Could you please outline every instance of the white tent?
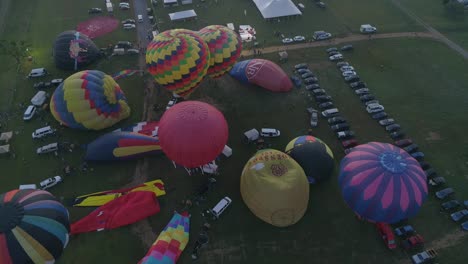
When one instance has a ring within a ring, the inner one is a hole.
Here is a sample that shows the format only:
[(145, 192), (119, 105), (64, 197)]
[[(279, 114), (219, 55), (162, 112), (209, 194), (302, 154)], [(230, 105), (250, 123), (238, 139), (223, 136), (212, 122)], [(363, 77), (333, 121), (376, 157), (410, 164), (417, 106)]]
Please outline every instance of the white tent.
[(272, 18), (289, 16), (302, 15), (302, 13), (297, 7), (291, 0), (253, 0), (257, 7), (261, 13), (264, 19), (268, 19)]
[(8, 144), (9, 145), (4, 145), (0, 146), (0, 154), (9, 153), (10, 149), (10, 145)]
[(0, 137), (0, 141), (4, 141), (8, 142), (12, 137), (13, 134), (12, 131), (8, 131), (10, 132), (5, 132), (1, 133)]
[(196, 18), (197, 16), (196, 12), (192, 9), (193, 10), (187, 10), (173, 13), (169, 13), (169, 18), (170, 16), (171, 21), (175, 21), (185, 19), (192, 18)]

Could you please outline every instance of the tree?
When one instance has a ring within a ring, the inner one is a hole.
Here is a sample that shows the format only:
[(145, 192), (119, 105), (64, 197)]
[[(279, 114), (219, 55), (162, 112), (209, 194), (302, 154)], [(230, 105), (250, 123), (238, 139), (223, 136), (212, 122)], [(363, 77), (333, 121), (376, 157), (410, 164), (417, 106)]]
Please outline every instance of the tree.
[(20, 67), (22, 60), (28, 56), (28, 51), (29, 45), (26, 41), (22, 40), (18, 41), (11, 41), (1, 40), (0, 43), (0, 55), (4, 55), (9, 56), (15, 59), (18, 68)]

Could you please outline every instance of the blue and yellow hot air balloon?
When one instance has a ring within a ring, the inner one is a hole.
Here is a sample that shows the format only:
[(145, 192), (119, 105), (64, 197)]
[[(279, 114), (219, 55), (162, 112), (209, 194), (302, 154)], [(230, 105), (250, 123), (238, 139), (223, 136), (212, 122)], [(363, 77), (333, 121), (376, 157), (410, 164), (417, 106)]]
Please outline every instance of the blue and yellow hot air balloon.
[(70, 228), (68, 211), (56, 198), (47, 191), (39, 190), (13, 190), (6, 193), (0, 194), (0, 263), (5, 264), (28, 263), (54, 263), (61, 255), (64, 249), (68, 245)]
[(50, 107), (53, 117), (62, 124), (71, 128), (87, 130), (100, 130), (111, 126), (125, 118), (129, 117), (130, 113), (130, 109), (127, 103), (127, 100), (122, 90), (112, 77), (100, 71), (92, 70), (87, 70), (79, 72), (68, 77), (55, 91), (51, 99)]
[(206, 43), (196, 32), (184, 29), (175, 29), (162, 32), (155, 37), (152, 42), (147, 45), (146, 62), (148, 70), (153, 76), (156, 82), (161, 85), (166, 89), (181, 97), (185, 97), (192, 93), (196, 87), (200, 84), (207, 72), (208, 68), (208, 62), (210, 58), (210, 52)]

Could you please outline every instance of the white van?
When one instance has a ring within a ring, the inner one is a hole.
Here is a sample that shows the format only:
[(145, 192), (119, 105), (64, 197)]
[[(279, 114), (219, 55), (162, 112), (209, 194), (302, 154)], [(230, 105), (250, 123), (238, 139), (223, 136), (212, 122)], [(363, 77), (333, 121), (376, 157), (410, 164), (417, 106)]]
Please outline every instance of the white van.
[(339, 110), (336, 108), (332, 108), (324, 111), (322, 111), (322, 116), (324, 117), (328, 117), (333, 115), (339, 113)]
[(213, 215), (214, 219), (218, 219), (220, 216), (225, 210), (232, 202), (232, 200), (228, 197), (224, 197), (221, 201), (217, 203), (213, 209), (210, 209), (210, 213)]
[(142, 15), (138, 15), (137, 18), (138, 22), (141, 23), (143, 22), (143, 16)]
[(369, 24), (364, 24), (360, 26), (360, 32), (365, 34), (368, 33), (375, 33), (377, 30), (377, 28), (373, 26), (372, 26)]
[(32, 138), (35, 139), (41, 138), (46, 136), (49, 135), (54, 134), (56, 130), (54, 129), (50, 126), (45, 126), (47, 127), (40, 128), (36, 130), (32, 134)]
[(262, 128), (261, 131), (260, 135), (263, 137), (276, 137), (280, 136), (280, 131), (276, 129), (272, 128)]
[(43, 76), (47, 75), (47, 70), (44, 68), (35, 68), (37, 69), (32, 69), (28, 76), (28, 78), (42, 77)]
[(36, 111), (36, 107), (32, 105), (29, 105), (24, 113), (23, 118), (23, 120), (27, 121), (28, 120), (32, 119), (32, 118), (34, 115)]
[(38, 148), (37, 149), (36, 153), (39, 154), (43, 154), (53, 152), (58, 150), (58, 143), (52, 143)]
[(36, 106), (40, 106), (43, 105), (47, 98), (47, 95), (45, 91), (38, 91), (31, 100), (31, 103)]

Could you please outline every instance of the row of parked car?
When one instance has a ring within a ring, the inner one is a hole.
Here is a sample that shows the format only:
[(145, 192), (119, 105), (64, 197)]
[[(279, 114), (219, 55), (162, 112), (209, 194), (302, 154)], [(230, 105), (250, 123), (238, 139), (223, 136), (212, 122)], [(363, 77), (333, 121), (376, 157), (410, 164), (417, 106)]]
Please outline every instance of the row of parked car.
[[(315, 41), (326, 40), (332, 38), (332, 34), (328, 32), (322, 31), (315, 31), (312, 36), (312, 39)], [(283, 37), (282, 42), (284, 44), (290, 44), (296, 42), (303, 42), (307, 39), (303, 36), (299, 35), (294, 37), (293, 38)]]

